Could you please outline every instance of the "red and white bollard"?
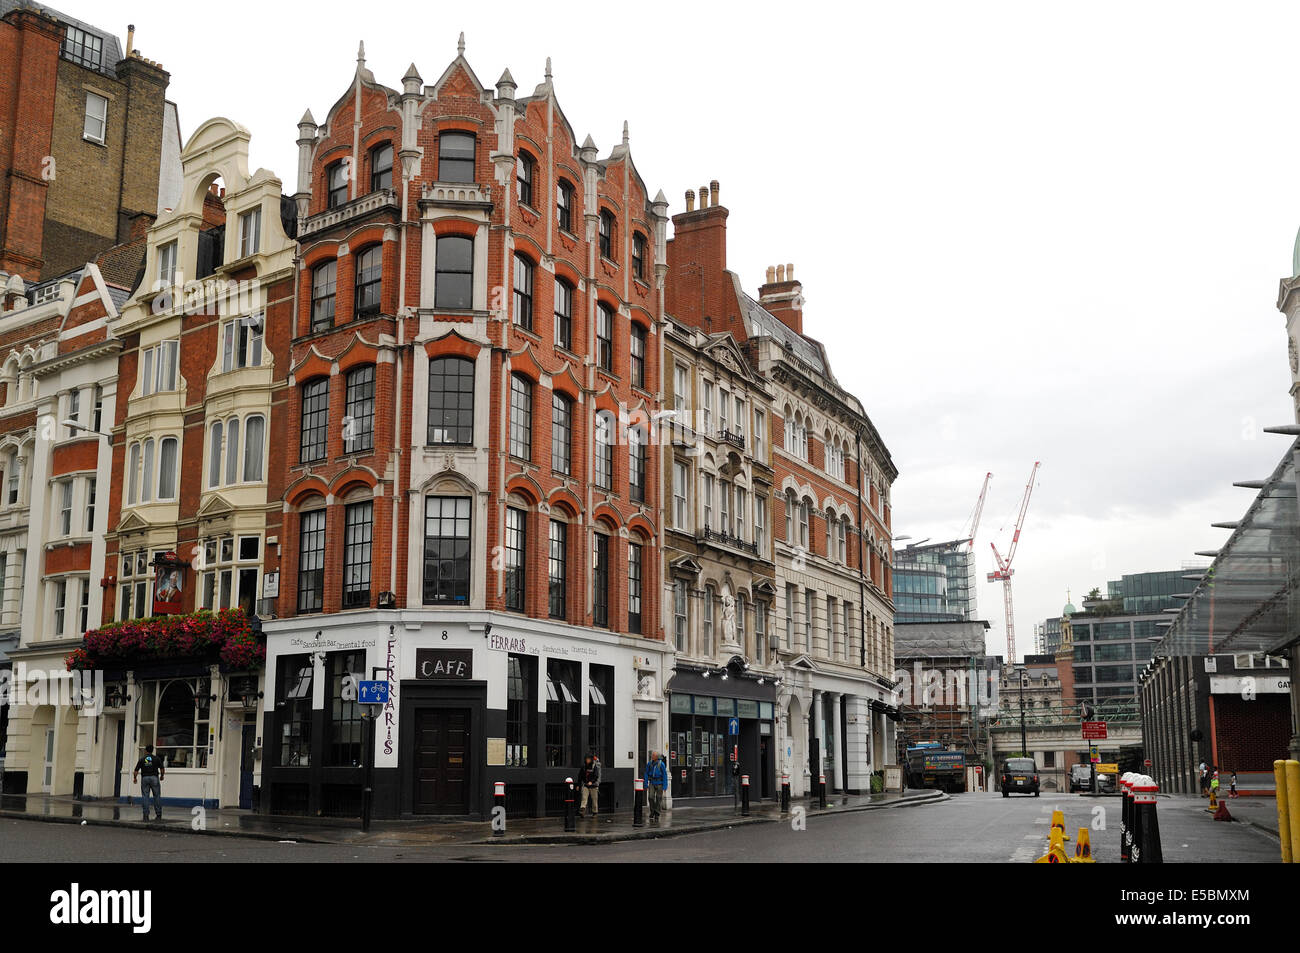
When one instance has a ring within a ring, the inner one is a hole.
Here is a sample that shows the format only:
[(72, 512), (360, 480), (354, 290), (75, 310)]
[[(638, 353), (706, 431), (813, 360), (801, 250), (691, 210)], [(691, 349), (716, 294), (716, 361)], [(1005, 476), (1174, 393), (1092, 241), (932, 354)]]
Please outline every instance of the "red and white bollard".
[[(505, 820), (506, 816), (505, 803), (505, 782), (497, 781), (494, 785), (494, 836), (503, 836), (505, 832)], [(495, 822), (499, 817), (499, 823)]]
[(750, 780), (749, 775), (742, 775), (742, 781), (741, 792), (742, 816), (750, 816), (750, 789), (749, 791)]
[(644, 781), (641, 777), (634, 779), (634, 804), (633, 827), (640, 827), (644, 826), (644, 806), (645, 796)]
[(782, 815), (790, 812), (790, 778), (788, 773), (784, 772), (782, 774), (780, 802)]

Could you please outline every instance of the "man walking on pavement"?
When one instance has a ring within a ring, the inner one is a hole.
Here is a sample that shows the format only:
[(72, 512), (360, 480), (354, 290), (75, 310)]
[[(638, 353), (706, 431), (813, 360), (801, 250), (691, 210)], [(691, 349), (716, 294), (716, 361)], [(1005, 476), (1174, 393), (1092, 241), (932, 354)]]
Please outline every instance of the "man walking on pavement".
[(668, 778), (666, 766), (659, 752), (651, 750), (651, 759), (646, 766), (645, 777), (651, 820), (658, 820), (662, 811), (663, 800)]
[(161, 781), (165, 774), (165, 769), (160, 759), (155, 756), (153, 746), (147, 744), (144, 756), (140, 758), (133, 770), (133, 784), (138, 778), (141, 785), (141, 804), (144, 822), (149, 820), (149, 801), (152, 797), (157, 820), (162, 820), (161, 801)]
[(579, 770), (577, 777), (580, 794), (578, 817), (585, 817), (586, 804), (591, 801), (592, 817), (598, 816), (599, 785), (600, 781), (600, 767), (593, 754), (588, 754), (583, 765)]

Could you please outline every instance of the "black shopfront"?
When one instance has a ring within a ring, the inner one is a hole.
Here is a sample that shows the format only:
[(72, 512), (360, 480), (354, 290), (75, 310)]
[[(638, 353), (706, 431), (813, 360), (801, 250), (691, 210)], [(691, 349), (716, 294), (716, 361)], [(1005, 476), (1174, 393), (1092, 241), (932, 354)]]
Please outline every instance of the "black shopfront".
[(776, 687), (772, 682), (746, 676), (726, 677), (691, 669), (678, 669), (669, 683), (670, 727), (666, 752), (672, 779), (673, 800), (733, 796), (743, 774), (750, 777), (750, 797), (754, 800), (776, 796), (775, 775), (775, 711)]

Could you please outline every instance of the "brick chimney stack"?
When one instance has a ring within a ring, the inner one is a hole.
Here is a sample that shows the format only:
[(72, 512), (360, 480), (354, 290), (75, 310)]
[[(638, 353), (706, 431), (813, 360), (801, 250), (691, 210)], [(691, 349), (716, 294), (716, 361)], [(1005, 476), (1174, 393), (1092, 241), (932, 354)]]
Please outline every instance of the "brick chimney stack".
[(665, 306), (668, 313), (687, 324), (707, 330), (718, 331), (728, 324), (728, 314), (735, 309), (727, 304), (735, 299), (726, 270), (726, 223), (729, 211), (718, 203), (718, 181), (713, 180), (698, 189), (699, 205), (695, 205), (696, 189), (685, 193), (686, 210), (672, 217), (674, 238), (667, 243), (669, 273), (672, 277), (665, 287)]
[(802, 334), (802, 310), (804, 301), (801, 290), (802, 286), (794, 277), (794, 264), (768, 266), (766, 273), (767, 281), (759, 288), (760, 302), (764, 308), (788, 327), (797, 333)]

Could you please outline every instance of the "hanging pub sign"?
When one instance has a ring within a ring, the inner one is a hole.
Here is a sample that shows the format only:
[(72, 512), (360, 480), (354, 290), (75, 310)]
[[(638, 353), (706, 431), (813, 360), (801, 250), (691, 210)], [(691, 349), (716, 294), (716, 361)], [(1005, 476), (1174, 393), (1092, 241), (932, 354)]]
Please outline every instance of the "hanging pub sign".
[(172, 550), (155, 556), (153, 564), (155, 571), (153, 615), (179, 614), (182, 610), (182, 603), (185, 581), (185, 571), (190, 565), (184, 561)]

